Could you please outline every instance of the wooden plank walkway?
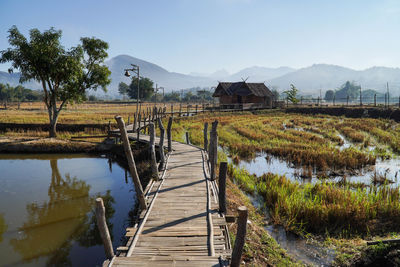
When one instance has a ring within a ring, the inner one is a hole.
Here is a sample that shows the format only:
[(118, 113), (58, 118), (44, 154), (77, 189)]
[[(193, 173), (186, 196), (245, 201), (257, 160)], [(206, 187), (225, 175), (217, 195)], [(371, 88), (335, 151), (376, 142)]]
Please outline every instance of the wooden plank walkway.
[[(177, 142), (172, 142), (173, 151), (169, 156), (163, 179), (153, 184), (147, 195), (149, 204), (149, 208), (141, 213), (141, 221), (137, 227), (127, 229), (128, 243), (125, 247), (120, 248), (120, 254), (104, 264), (110, 266), (227, 266), (231, 251), (225, 217), (218, 213), (218, 196), (216, 183), (208, 179), (209, 175), (206, 152), (197, 147)], [(149, 137), (141, 134), (141, 141), (148, 141)], [(134, 138), (137, 134), (131, 134), (130, 138)], [(160, 141), (156, 137), (156, 142)]]

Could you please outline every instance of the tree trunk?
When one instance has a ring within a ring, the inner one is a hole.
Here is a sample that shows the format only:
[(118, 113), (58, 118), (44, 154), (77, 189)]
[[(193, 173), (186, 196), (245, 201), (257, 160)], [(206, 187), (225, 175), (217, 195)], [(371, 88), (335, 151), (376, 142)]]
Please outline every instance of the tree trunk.
[(57, 121), (53, 119), (50, 121), (49, 136), (50, 137), (57, 137), (56, 127)]

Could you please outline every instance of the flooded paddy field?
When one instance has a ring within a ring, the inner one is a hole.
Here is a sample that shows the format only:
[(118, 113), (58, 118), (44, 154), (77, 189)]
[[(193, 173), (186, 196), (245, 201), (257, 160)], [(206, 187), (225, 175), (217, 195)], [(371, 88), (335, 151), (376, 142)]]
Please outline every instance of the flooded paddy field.
[(392, 120), (364, 118), (351, 118), (322, 115), (304, 115), (275, 112), (253, 113), (245, 112), (241, 114), (217, 114), (213, 116), (181, 119), (175, 129), (181, 137), (188, 130), (192, 143), (203, 146), (203, 136), (202, 131), (204, 123), (218, 120), (219, 159), (228, 161), (230, 165), (228, 172), (235, 182), (250, 198), (255, 206), (265, 214), (265, 229), (294, 257), (306, 263), (316, 265), (330, 265), (333, 260), (345, 254), (339, 246), (324, 246), (324, 240), (351, 243), (355, 240), (369, 240), (398, 233), (400, 220), (400, 193), (398, 177), (400, 169), (399, 153), (400, 149), (400, 125)]
[(0, 256), (1, 260), (0, 266), (43, 266), (47, 265), (56, 266), (92, 266), (101, 265), (105, 257), (102, 242), (95, 223), (94, 203), (95, 197), (102, 197), (106, 208), (106, 217), (109, 227), (114, 249), (120, 245), (124, 237), (126, 227), (132, 224), (132, 215), (136, 200), (134, 187), (131, 178), (124, 168), (104, 155), (97, 157), (85, 154), (0, 154)]

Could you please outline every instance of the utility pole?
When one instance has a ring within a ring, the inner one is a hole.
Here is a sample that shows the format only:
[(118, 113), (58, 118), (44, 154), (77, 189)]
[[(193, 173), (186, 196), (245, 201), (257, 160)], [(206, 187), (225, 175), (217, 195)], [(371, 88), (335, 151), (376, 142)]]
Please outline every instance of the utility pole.
[(389, 103), (390, 100), (389, 93), (389, 88), (388, 81), (386, 85), (387, 87), (387, 107), (388, 109), (390, 105), (390, 101)]

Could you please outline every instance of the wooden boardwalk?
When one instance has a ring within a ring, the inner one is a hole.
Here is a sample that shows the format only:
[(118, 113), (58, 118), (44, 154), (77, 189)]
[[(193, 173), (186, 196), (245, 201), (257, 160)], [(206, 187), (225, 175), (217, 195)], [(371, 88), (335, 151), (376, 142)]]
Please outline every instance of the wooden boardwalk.
[[(128, 242), (126, 246), (118, 248), (119, 254), (110, 261), (106, 261), (102, 266), (220, 266), (228, 266), (231, 249), (225, 217), (218, 212), (218, 189), (215, 182), (208, 179), (209, 173), (206, 153), (197, 147), (177, 142), (172, 142), (173, 152), (169, 155), (166, 167), (161, 180), (155, 182), (147, 188), (148, 209), (142, 212), (139, 224), (135, 227), (127, 229)], [(148, 141), (148, 136), (141, 135), (141, 140)], [(131, 134), (129, 138), (134, 138), (137, 134)]]

